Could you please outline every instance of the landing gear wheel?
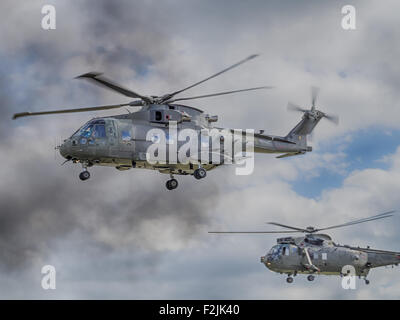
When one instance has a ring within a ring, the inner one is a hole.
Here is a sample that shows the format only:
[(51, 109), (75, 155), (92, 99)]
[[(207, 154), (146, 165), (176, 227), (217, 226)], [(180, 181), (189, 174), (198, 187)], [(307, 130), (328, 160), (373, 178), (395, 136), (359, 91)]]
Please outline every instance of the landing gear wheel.
[(308, 281), (312, 281), (316, 278), (312, 275), (308, 275), (307, 278)]
[(206, 177), (207, 173), (205, 169), (203, 168), (199, 168), (194, 171), (194, 177), (199, 180), (200, 179), (202, 179)]
[(286, 280), (288, 284), (289, 283), (292, 283), (294, 279), (293, 278), (289, 276)]
[(177, 188), (178, 186), (178, 181), (175, 179), (170, 179), (172, 180), (168, 180), (166, 183), (166, 186), (168, 190), (172, 190)]
[(88, 180), (90, 177), (90, 173), (88, 171), (84, 171), (80, 173), (79, 178), (83, 181)]
[(176, 189), (178, 186), (178, 181), (175, 179), (171, 179), (170, 181), (169, 179), (169, 184), (172, 189)]
[(365, 280), (365, 284), (368, 285), (369, 285), (370, 281), (366, 279)]

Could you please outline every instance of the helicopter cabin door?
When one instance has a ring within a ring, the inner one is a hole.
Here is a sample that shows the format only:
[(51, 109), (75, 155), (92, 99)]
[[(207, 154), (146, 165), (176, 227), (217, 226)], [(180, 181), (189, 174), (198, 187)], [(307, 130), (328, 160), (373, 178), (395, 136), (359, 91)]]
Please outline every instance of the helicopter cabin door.
[(106, 128), (108, 140), (109, 148), (109, 152), (111, 157), (117, 157), (118, 155), (119, 146), (118, 141), (118, 135), (117, 126), (114, 120), (108, 119), (106, 121)]
[(119, 139), (118, 143), (119, 147), (118, 155), (119, 153), (119, 158), (132, 160), (133, 158), (134, 148), (134, 144), (133, 129), (132, 120), (130, 119), (128, 120), (119, 120), (118, 123)]

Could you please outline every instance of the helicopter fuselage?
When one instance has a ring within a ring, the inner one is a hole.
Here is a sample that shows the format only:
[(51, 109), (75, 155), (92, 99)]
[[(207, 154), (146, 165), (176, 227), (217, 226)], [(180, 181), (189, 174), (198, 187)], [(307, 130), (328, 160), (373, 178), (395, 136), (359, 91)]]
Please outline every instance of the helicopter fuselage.
[[(264, 134), (262, 129), (256, 133), (252, 130), (243, 131), (213, 127), (212, 123), (218, 120), (217, 116), (211, 116), (196, 108), (175, 103), (179, 101), (186, 101), (259, 90), (272, 89), (272, 86), (261, 86), (188, 97), (177, 97), (182, 93), (241, 65), (257, 57), (255, 53), (216, 73), (182, 89), (161, 95), (144, 95), (123, 86), (107, 78), (100, 72), (92, 71), (76, 77), (86, 80), (135, 100), (119, 104), (30, 112), (20, 112), (13, 115), (13, 119), (34, 116), (119, 109), (125, 107), (142, 107), (137, 112), (91, 120), (58, 147), (62, 156), (73, 163), (81, 163), (83, 168), (78, 178), (84, 181), (91, 177), (87, 168), (95, 165), (116, 167), (119, 171), (137, 168), (150, 169), (169, 174), (171, 178), (166, 185), (167, 189), (172, 190), (177, 188), (178, 182), (172, 175), (192, 175), (197, 179), (205, 178), (208, 171), (222, 164), (237, 163), (244, 164), (244, 168), (237, 168), (237, 175), (250, 175), (254, 168), (253, 153), (280, 153), (279, 158), (300, 155), (313, 150), (307, 143), (307, 137), (323, 117), (336, 123), (338, 118), (315, 109), (319, 88), (312, 88), (311, 97), (311, 109), (307, 110), (289, 103), (287, 108), (304, 113), (302, 119), (285, 137)], [(186, 134), (189, 129), (193, 131), (189, 134), (196, 136), (198, 141), (194, 143)], [(175, 127), (175, 133), (171, 134), (171, 127)], [(204, 134), (208, 130), (213, 132)]]
[(356, 276), (360, 276), (366, 277), (370, 269), (388, 265), (397, 265), (400, 261), (400, 253), (364, 248), (336, 245), (327, 235), (318, 235), (318, 237), (312, 238), (303, 237), (297, 238), (287, 238), (293, 240), (279, 243), (272, 248), (265, 256), (261, 257), (261, 262), (269, 269), (274, 272), (291, 275), (301, 274), (344, 275), (347, 266), (353, 266)]
[[(65, 158), (88, 167), (95, 165), (104, 166), (111, 166), (121, 170), (127, 170), (133, 168), (140, 168), (157, 170), (163, 173), (184, 175), (193, 173), (200, 165), (207, 171), (227, 162), (227, 158), (231, 158), (231, 162), (235, 162), (235, 155), (228, 155), (223, 145), (223, 138), (213, 139), (208, 132), (219, 134), (225, 132), (231, 133), (233, 143), (240, 139), (240, 149), (238, 153), (245, 152), (248, 143), (246, 131), (218, 128), (211, 125), (218, 120), (216, 116), (211, 116), (196, 108), (182, 105), (163, 105), (147, 105), (137, 112), (114, 116), (92, 119), (78, 130), (59, 147), (60, 154)], [(263, 132), (255, 133), (251, 130), (252, 140), (252, 152), (257, 153), (282, 153), (286, 156), (301, 154), (312, 150), (304, 142), (301, 135), (292, 140), (287, 137), (272, 136), (263, 134)], [(192, 130), (198, 137), (198, 151), (201, 155), (201, 159), (206, 161), (193, 160), (182, 162), (176, 154), (187, 141), (180, 141), (177, 137), (185, 130)], [(148, 154), (149, 147), (158, 141), (160, 133), (164, 132), (167, 158), (163, 161), (149, 161)], [(171, 123), (176, 127), (176, 138), (171, 134)], [(218, 157), (212, 157), (212, 153), (218, 153)]]

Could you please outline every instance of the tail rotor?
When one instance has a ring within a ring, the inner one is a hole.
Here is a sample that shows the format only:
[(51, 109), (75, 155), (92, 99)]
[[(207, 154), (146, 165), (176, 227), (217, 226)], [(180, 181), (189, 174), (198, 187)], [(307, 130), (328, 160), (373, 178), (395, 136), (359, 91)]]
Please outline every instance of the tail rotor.
[(316, 101), (318, 97), (320, 89), (319, 87), (312, 86), (311, 89), (311, 110), (315, 111), (315, 107)]
[(302, 108), (298, 105), (291, 102), (288, 103), (287, 108), (290, 111), (295, 111), (304, 113), (305, 117), (311, 117), (318, 120), (322, 118), (326, 118), (328, 120), (332, 122), (336, 125), (339, 123), (339, 119), (337, 115), (332, 114), (328, 114), (324, 112), (320, 111), (316, 109), (316, 105), (320, 90), (320, 88), (318, 87), (313, 86), (312, 88), (311, 86), (311, 107), (310, 109), (306, 109)]

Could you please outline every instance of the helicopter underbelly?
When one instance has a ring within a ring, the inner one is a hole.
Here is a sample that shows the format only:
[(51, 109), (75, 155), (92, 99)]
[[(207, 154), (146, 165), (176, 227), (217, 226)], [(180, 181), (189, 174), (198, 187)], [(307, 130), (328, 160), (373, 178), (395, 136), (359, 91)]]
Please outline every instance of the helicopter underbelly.
[[(340, 272), (336, 271), (322, 271), (315, 274), (324, 275), (336, 275), (336, 276), (340, 275)], [(300, 274), (311, 274), (314, 272), (303, 270), (298, 270), (297, 273)], [(295, 270), (290, 270), (286, 269), (288, 270), (281, 270), (278, 272), (285, 273), (289, 273), (293, 274)]]
[[(198, 168), (198, 165), (182, 164), (152, 164), (146, 161), (132, 161), (131, 159), (115, 158), (102, 158), (99, 160), (93, 161), (94, 165), (102, 166), (115, 167), (120, 170), (128, 170), (132, 168), (143, 169), (156, 170), (160, 172), (159, 173), (184, 175), (193, 174), (194, 170)], [(201, 166), (208, 171), (214, 169), (217, 165), (212, 165), (207, 164)]]
[[(328, 270), (330, 269), (323, 270), (322, 268), (320, 272), (315, 272), (308, 270), (294, 268), (292, 269), (279, 269), (271, 270), (278, 273), (287, 274), (294, 274), (295, 272), (298, 274), (309, 274), (328, 275), (332, 275), (339, 276), (341, 273), (341, 267), (340, 269), (336, 269)], [(357, 269), (356, 271), (356, 275), (359, 275), (360, 273)]]
[[(295, 272), (299, 274), (310, 274), (314, 273), (320, 275), (335, 275), (337, 276), (341, 274), (342, 268), (343, 267), (335, 266), (330, 266), (320, 267), (320, 272), (316, 272), (302, 268), (299, 266), (300, 267), (288, 268), (269, 268), (274, 272), (286, 274), (292, 274)], [(362, 275), (364, 275), (364, 270), (359, 268), (355, 267), (355, 271), (357, 276)]]

